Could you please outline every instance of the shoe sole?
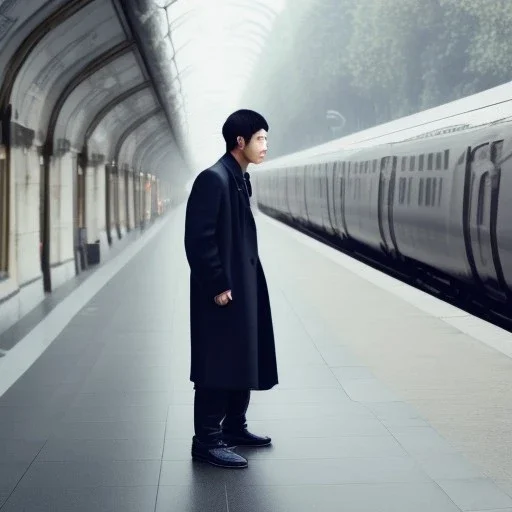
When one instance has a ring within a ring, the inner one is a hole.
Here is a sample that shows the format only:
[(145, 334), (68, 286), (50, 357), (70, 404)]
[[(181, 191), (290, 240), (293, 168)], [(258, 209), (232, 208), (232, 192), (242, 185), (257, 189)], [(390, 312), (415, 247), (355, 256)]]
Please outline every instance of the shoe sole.
[(245, 448), (250, 448), (267, 447), (272, 445), (271, 440), (270, 442), (263, 444), (243, 444), (245, 443), (236, 444), (226, 443), (228, 446), (228, 448), (234, 448), (238, 447)]
[(212, 461), (207, 458), (192, 454), (192, 458), (194, 461), (211, 464), (212, 465), (218, 467), (229, 469), (243, 469), (248, 467), (248, 463), (245, 463), (245, 465), (229, 465), (218, 463)]

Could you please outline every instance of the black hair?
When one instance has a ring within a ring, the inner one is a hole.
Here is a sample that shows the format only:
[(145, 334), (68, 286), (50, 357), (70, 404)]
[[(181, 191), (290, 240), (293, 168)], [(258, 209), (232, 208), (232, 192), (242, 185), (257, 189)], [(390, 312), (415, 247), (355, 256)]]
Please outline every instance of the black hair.
[(235, 112), (230, 115), (225, 122), (222, 128), (222, 134), (226, 143), (226, 151), (231, 151), (237, 144), (237, 137), (239, 136), (243, 137), (247, 145), (249, 143), (254, 133), (255, 133), (262, 129), (269, 131), (268, 123), (262, 115), (254, 111), (246, 109), (242, 109)]

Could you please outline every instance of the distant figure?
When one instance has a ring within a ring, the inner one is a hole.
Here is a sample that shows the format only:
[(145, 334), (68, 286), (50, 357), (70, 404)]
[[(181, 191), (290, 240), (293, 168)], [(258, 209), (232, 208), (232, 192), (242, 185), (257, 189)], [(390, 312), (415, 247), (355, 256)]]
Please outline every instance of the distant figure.
[(248, 467), (247, 459), (232, 451), (235, 446), (269, 446), (271, 438), (257, 436), (247, 431), (246, 416), (251, 390), (268, 390), (278, 383), (273, 327), (266, 279), (258, 254), (256, 226), (250, 206), (251, 189), (247, 167), (249, 163), (258, 164), (263, 161), (267, 151), (268, 122), (259, 114), (250, 110), (239, 110), (228, 117), (221, 131), (226, 142), (226, 152), (219, 161), (196, 177), (187, 203), (185, 229), (185, 249), (190, 269), (191, 381), (195, 383), (194, 423), (195, 435), (192, 442), (192, 458), (223, 467), (238, 468)]

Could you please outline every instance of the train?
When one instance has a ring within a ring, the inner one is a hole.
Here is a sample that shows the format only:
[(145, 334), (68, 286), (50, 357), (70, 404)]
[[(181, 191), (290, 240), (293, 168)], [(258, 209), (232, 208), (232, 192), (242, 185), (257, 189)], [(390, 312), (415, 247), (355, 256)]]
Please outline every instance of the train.
[(308, 230), (342, 244), (358, 244), (395, 267), (411, 265), (448, 279), (473, 295), (487, 298), (508, 308), (512, 293), (512, 82), (486, 91), (322, 144), (311, 148), (264, 162), (251, 172), (256, 208), (300, 229)]

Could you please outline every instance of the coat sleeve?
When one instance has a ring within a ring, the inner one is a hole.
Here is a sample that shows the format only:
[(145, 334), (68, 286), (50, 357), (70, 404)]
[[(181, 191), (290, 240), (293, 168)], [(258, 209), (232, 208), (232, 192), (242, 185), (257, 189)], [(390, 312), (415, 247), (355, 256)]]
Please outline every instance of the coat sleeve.
[(231, 288), (221, 261), (216, 234), (219, 213), (221, 205), (223, 192), (223, 185), (221, 179), (216, 173), (207, 170), (200, 173), (194, 183), (187, 203), (185, 227), (185, 249), (192, 275), (212, 298)]

